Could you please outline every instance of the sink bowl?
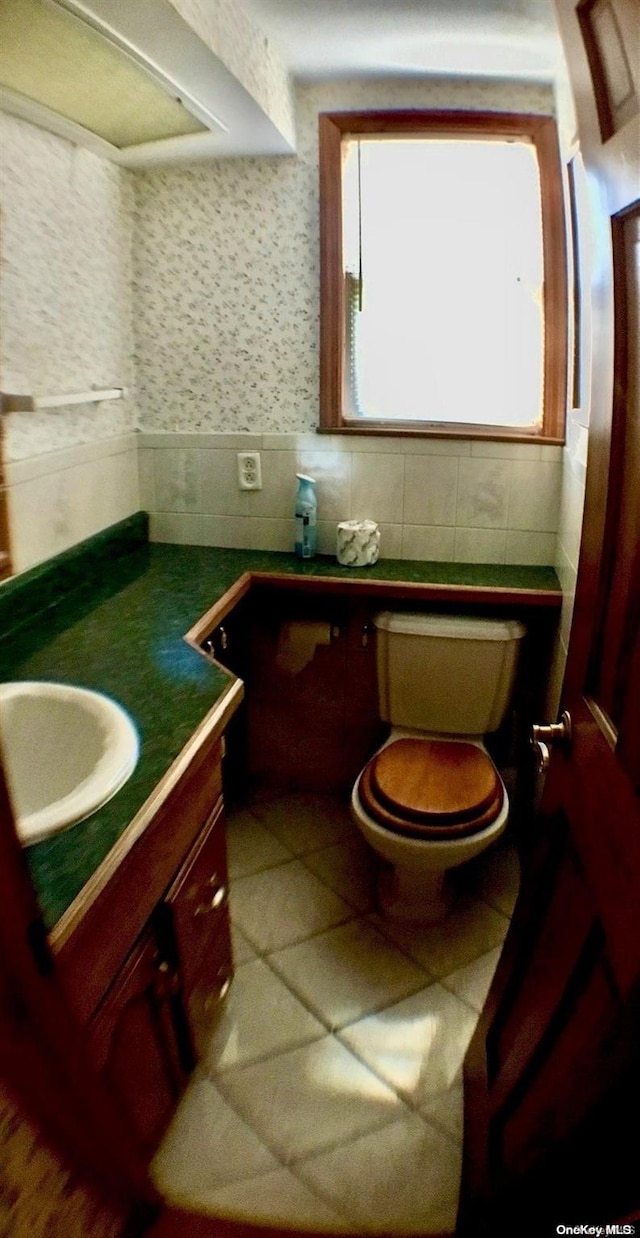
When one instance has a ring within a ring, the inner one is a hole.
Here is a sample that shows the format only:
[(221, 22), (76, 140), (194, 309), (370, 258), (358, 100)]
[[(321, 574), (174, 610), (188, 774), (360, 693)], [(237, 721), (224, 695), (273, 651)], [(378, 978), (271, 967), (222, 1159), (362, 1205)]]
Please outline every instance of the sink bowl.
[(33, 844), (86, 818), (110, 799), (128, 779), (136, 765), (139, 753), (138, 734), (128, 714), (113, 700), (95, 691), (59, 683), (24, 681), (0, 684), (0, 739), (5, 771), (13, 807), (18, 835), (23, 845)]

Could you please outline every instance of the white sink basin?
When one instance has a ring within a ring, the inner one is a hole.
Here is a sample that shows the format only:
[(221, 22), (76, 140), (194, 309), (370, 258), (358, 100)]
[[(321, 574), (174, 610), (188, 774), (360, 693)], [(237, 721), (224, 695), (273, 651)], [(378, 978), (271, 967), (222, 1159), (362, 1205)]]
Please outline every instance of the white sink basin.
[(120, 705), (100, 693), (59, 683), (26, 681), (0, 684), (0, 739), (3, 761), (20, 840), (25, 845), (33, 844), (84, 819), (99, 808), (119, 790), (135, 768), (139, 753), (138, 734), (130, 718)]

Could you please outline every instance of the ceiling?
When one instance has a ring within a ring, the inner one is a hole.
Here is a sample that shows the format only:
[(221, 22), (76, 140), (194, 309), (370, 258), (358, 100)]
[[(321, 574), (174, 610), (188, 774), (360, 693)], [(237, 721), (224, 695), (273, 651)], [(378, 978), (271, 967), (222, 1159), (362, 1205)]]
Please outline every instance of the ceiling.
[(302, 82), (370, 76), (409, 76), (433, 74), (517, 78), (535, 81), (552, 81), (561, 53), (552, 0), (242, 0), (252, 20), (277, 47), (293, 75)]
[[(7, 44), (6, 56), (0, 56), (0, 107), (131, 168), (203, 158), (272, 155), (292, 152), (292, 141), (182, 16), (174, 0), (0, 0), (0, 33)], [(562, 52), (551, 0), (223, 0), (230, 5), (242, 4), (251, 22), (275, 48), (294, 79), (305, 82), (385, 76), (410, 79), (431, 75), (513, 79), (551, 83), (562, 73)], [(122, 78), (113, 70), (113, 56), (124, 52), (137, 81)], [(218, 19), (221, 0), (199, 0)], [(94, 29), (106, 36), (110, 44), (92, 54), (92, 45), (104, 43)], [(154, 102), (148, 92), (153, 88), (164, 106)]]

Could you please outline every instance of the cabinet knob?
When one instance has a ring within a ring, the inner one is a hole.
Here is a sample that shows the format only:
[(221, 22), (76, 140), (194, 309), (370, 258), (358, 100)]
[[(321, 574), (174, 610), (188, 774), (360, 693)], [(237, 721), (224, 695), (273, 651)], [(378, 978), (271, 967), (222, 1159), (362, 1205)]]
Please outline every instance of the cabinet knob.
[(205, 1012), (210, 1013), (225, 997), (229, 989), (231, 982), (231, 977), (226, 976), (219, 989), (213, 992), (208, 994), (203, 1003)]
[(180, 978), (178, 974), (165, 959), (156, 962), (156, 972), (154, 988), (157, 997), (161, 1000), (174, 996), (180, 992)]
[(227, 895), (227, 888), (225, 884), (217, 888), (208, 902), (199, 904), (195, 910), (195, 915), (204, 915), (218, 909), (224, 901)]

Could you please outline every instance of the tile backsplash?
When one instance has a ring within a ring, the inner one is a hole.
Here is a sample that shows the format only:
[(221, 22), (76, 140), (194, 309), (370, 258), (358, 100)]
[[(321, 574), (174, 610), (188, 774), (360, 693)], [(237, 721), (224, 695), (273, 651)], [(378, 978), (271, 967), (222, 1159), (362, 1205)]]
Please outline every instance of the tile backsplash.
[[(293, 508), (296, 471), (308, 473), (317, 481), (319, 553), (334, 554), (336, 523), (345, 519), (374, 519), (381, 527), (381, 557), (448, 561), (554, 565), (561, 489), (562, 454), (561, 447), (470, 441), (300, 434), (142, 433), (139, 437), (141, 503), (151, 514), (151, 540), (290, 551), (293, 545)], [(240, 491), (237, 483), (236, 452), (261, 451), (263, 490)]]
[(6, 463), (5, 477), (11, 539), (12, 563), (15, 572), (21, 572), (53, 556), (137, 511), (140, 507), (137, 459), (137, 434), (131, 433), (48, 452), (36, 457)]

